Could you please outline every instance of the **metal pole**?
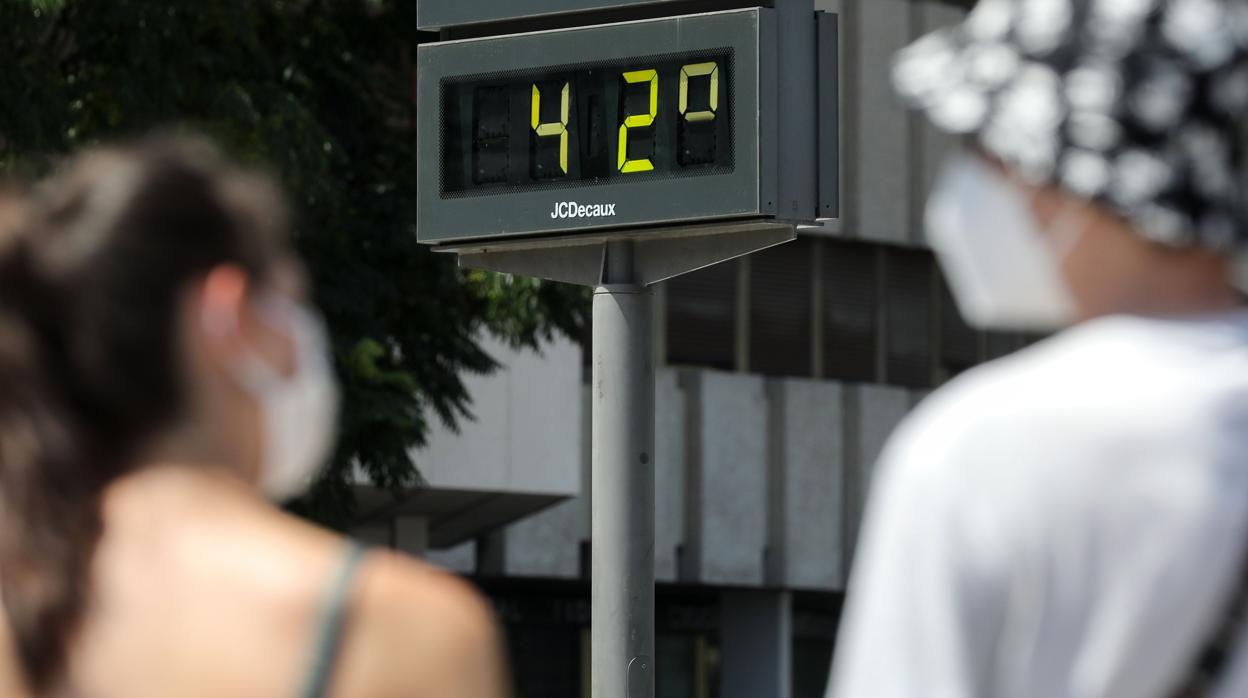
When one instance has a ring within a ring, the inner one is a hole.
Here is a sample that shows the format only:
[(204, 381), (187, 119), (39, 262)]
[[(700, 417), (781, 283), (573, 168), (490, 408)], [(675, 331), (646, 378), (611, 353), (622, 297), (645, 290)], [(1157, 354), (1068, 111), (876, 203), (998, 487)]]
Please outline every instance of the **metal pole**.
[(607, 247), (602, 284), (595, 289), (593, 300), (592, 495), (592, 698), (654, 698), (654, 376), (651, 340), (652, 293), (639, 283), (633, 269), (633, 250), (631, 242), (610, 242)]

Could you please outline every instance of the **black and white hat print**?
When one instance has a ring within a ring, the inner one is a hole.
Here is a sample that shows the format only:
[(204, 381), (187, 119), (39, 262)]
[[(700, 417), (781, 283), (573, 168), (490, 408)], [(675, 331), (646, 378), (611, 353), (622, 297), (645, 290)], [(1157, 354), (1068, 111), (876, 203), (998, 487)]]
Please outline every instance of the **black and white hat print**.
[(1198, 245), (1218, 250), (1241, 250), (1248, 245), (1248, 12), (1248, 0), (981, 0), (961, 25), (924, 36), (898, 54), (893, 71), (894, 85), (904, 100), (922, 111), (942, 131), (973, 136), (984, 150), (1010, 165), (1021, 177), (1036, 184), (1051, 183), (1105, 205), (1128, 220), (1137, 231), (1155, 241), (1177, 247)]

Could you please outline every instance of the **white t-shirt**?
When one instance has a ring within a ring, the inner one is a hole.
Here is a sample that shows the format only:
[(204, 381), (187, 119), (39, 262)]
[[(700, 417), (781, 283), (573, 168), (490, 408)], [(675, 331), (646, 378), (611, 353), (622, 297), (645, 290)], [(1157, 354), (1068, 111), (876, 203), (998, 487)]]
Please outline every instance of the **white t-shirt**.
[[(1145, 698), (1169, 695), (1225, 613), (1248, 539), (1248, 312), (1174, 320), (1116, 317), (1089, 322), (959, 378), (927, 400), (902, 424), (881, 458), (850, 582), (830, 691), (835, 698), (947, 698), (978, 696), (1013, 698)], [(1218, 696), (1248, 696), (1248, 642), (1239, 642)]]

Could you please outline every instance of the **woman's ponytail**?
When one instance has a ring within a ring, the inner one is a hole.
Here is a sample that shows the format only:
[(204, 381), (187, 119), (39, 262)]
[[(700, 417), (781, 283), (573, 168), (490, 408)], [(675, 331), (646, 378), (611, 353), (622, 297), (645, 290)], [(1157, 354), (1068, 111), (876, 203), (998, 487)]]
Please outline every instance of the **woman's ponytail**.
[(63, 645), (81, 613), (91, 552), (100, 530), (98, 496), (106, 468), (88, 462), (94, 451), (93, 429), (82, 423), (60, 384), (65, 378), (63, 328), (58, 315), (58, 290), (40, 283), (28, 242), (19, 231), (9, 230), (0, 244), (0, 592), (18, 656), (32, 690), (42, 693), (62, 670)]

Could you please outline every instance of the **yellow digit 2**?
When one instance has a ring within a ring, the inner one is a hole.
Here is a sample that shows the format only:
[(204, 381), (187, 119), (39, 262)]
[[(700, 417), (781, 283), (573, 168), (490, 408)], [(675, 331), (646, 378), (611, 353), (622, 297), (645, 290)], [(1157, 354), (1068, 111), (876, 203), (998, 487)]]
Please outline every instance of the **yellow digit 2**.
[[(716, 116), (719, 95), (718, 74), (718, 66), (716, 62), (704, 62), (706, 63), (689, 64), (682, 67), (680, 75), (679, 96), (679, 111), (688, 122), (712, 121)], [(688, 112), (689, 78), (710, 75), (709, 94), (709, 110)]]
[(568, 174), (568, 145), (569, 139), (567, 127), (570, 114), (570, 83), (565, 82), (561, 90), (560, 118), (558, 122), (542, 123), (540, 114), (541, 92), (536, 82), (532, 86), (531, 115), (531, 125), (537, 136), (542, 137), (556, 136), (560, 137), (559, 146), (560, 167), (563, 173)]
[(647, 158), (629, 160), (627, 152), (629, 128), (642, 128), (651, 126), (656, 118), (658, 102), (658, 77), (656, 69), (625, 72), (622, 74), (624, 81), (629, 84), (649, 82), (649, 109), (647, 114), (638, 114), (627, 116), (619, 128), (618, 157), (618, 168), (621, 173), (628, 173), (654, 170), (653, 162)]

